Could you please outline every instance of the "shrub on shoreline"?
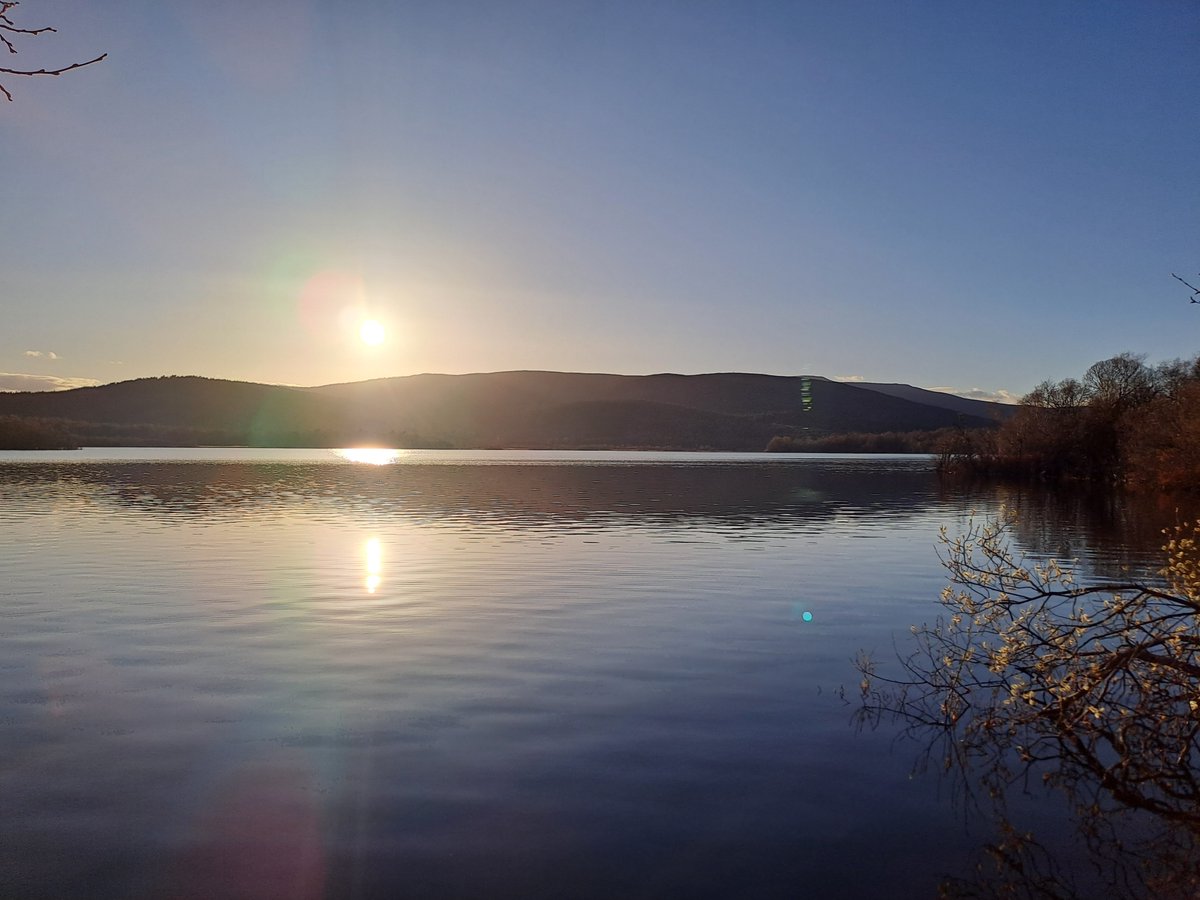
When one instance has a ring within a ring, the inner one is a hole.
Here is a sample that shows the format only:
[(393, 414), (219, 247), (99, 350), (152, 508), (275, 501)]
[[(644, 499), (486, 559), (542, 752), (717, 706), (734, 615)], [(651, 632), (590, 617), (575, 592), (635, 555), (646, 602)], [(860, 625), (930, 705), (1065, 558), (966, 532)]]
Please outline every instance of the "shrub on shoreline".
[(1167, 490), (1200, 489), (1200, 357), (1148, 366), (1142, 357), (1126, 353), (1092, 365), (1081, 380), (1045, 381), (1024, 397), (1018, 413), (994, 431), (955, 432), (940, 449), (939, 470), (946, 474), (995, 476), (1047, 481), (1074, 480), (1098, 483), (1125, 483)]
[[(953, 439), (960, 429), (948, 427), (930, 431), (918, 431), (871, 433), (855, 432), (806, 437), (775, 436), (767, 445), (766, 452), (816, 453), (940, 453), (946, 442)], [(973, 429), (966, 433), (991, 432), (989, 428)]]

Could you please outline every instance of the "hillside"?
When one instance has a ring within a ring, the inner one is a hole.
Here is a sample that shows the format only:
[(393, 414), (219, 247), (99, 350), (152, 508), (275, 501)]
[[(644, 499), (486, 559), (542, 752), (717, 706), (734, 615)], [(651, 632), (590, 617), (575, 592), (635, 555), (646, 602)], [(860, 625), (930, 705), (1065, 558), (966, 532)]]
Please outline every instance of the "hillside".
[(997, 403), (962, 397), (955, 395), (898, 383), (883, 383), (855, 382), (856, 386), (892, 396), (921, 403), (937, 406), (967, 415), (999, 421), (1008, 419), (1018, 408), (1014, 405)]
[(733, 373), (636, 376), (520, 371), (463, 375), (421, 375), (303, 388), (226, 381), (188, 376), (135, 380), (97, 387), (45, 393), (0, 393), (0, 414), (62, 421), (80, 443), (185, 443), (299, 446), (335, 446), (369, 441), (406, 446), (449, 446), (469, 448), (632, 448), (762, 450), (773, 436), (819, 436), (835, 433), (931, 430), (961, 423), (968, 427), (989, 426), (1008, 411), (998, 405), (965, 400), (968, 409), (954, 408), (956, 398), (908, 387), (914, 398), (820, 378)]

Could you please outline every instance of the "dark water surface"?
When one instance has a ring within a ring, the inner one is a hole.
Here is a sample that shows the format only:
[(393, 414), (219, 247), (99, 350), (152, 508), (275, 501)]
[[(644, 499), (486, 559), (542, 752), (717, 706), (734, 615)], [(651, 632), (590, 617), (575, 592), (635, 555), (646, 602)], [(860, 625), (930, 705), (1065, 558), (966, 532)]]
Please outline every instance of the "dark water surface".
[(1173, 512), (993, 490), (972, 494), (942, 491), (926, 458), (411, 452), (382, 467), (349, 462), (326, 451), (86, 451), (74, 454), (0, 454), (0, 895), (26, 897), (934, 897), (940, 877), (967, 872), (984, 838), (934, 777), (911, 777), (914, 751), (888, 731), (858, 732), (837, 689), (858, 682), (851, 661), (860, 648), (890, 655), (913, 623), (932, 620), (945, 579), (934, 550), (938, 530), (994, 515), (1002, 502), (1021, 510), (1016, 540), (1031, 554), (1081, 558), (1088, 571), (1154, 570), (1159, 527)]

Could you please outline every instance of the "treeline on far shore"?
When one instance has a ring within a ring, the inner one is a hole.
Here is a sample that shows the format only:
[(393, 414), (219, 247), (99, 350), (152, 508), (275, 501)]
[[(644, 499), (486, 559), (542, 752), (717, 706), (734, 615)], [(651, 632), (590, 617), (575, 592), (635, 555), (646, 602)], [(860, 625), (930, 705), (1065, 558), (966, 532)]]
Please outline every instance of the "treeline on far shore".
[(349, 434), (322, 430), (285, 430), (249, 433), (236, 430), (173, 426), (83, 422), (63, 419), (2, 415), (0, 419), (0, 450), (71, 450), (83, 447), (239, 447), (251, 446), (283, 448), (335, 448), (367, 443), (414, 449), (447, 449), (452, 446), (448, 442), (406, 432), (383, 435), (360, 433)]
[(956, 433), (940, 452), (939, 467), (944, 473), (1050, 481), (1065, 480), (1150, 487), (1170, 491), (1200, 489), (1200, 356), (1147, 366), (1143, 356), (1127, 353), (1093, 364), (1081, 378), (1044, 382), (1023, 398), (1018, 412), (998, 428)]
[(917, 453), (940, 454), (963, 434), (973, 435), (975, 431), (994, 431), (990, 428), (965, 430), (953, 427), (946, 427), (935, 430), (873, 433), (863, 432), (852, 432), (810, 436), (777, 436), (771, 439), (766, 448), (767, 452), (804, 453)]
[[(297, 430), (249, 434), (234, 430), (173, 426), (92, 423), (61, 419), (0, 415), (0, 450), (57, 450), (90, 447), (225, 447), (248, 446), (314, 448), (352, 446), (364, 443), (414, 449), (454, 449), (450, 442), (407, 432), (388, 434), (345, 434), (324, 430), (311, 431)], [(981, 444), (987, 439), (971, 430), (949, 427), (935, 430), (893, 431), (879, 433), (851, 432), (811, 436), (776, 436), (765, 449), (769, 452), (811, 453), (915, 453), (942, 454), (948, 447), (960, 445), (964, 435), (971, 441)]]
[(0, 450), (63, 449), (78, 449), (79, 444), (63, 420), (6, 415), (0, 417)]

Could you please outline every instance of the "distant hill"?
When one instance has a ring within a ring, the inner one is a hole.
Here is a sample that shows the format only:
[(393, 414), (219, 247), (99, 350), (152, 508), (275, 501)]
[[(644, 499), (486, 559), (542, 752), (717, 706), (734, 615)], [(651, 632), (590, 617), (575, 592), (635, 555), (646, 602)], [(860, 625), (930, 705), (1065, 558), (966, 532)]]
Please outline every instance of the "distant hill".
[(972, 399), (898, 383), (882, 383), (854, 382), (855, 386), (900, 398), (945, 408), (967, 415), (993, 419), (1000, 422), (1015, 413), (1017, 406)]
[(179, 376), (136, 380), (59, 392), (0, 394), (0, 414), (63, 421), (81, 444), (198, 444), (277, 446), (337, 446), (368, 441), (400, 446), (449, 446), (467, 448), (626, 448), (762, 450), (774, 436), (812, 437), (837, 433), (929, 430), (959, 424), (970, 427), (990, 426), (1010, 411), (1005, 407), (900, 385), (845, 384), (820, 378), (733, 373), (634, 376), (527, 371), (459, 375), (421, 375), (303, 388)]

